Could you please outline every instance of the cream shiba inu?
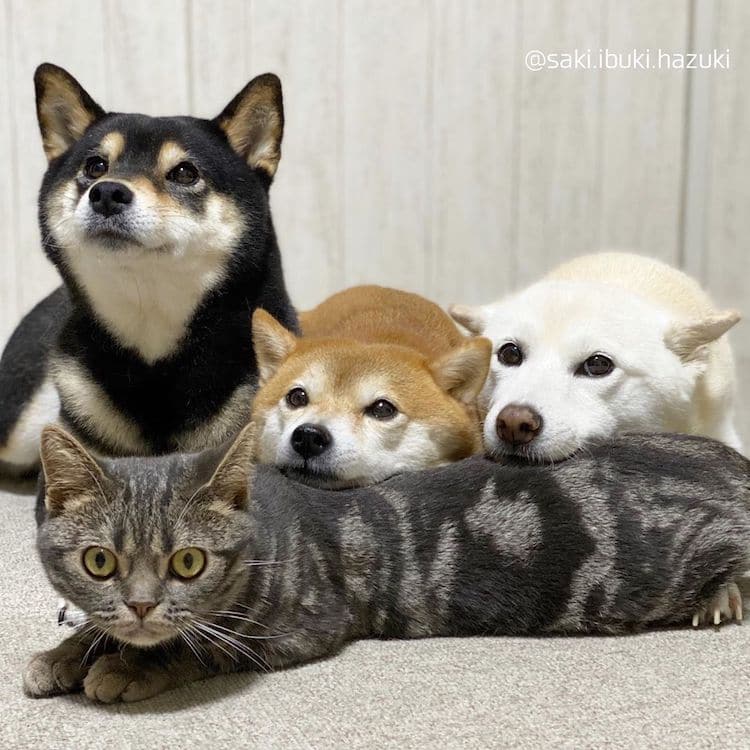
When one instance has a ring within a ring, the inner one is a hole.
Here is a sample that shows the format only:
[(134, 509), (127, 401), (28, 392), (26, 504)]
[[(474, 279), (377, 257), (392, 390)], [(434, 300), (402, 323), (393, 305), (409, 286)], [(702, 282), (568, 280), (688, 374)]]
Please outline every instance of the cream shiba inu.
[(260, 462), (274, 464), (300, 479), (327, 487), (362, 486), (401, 472), (442, 465), (481, 451), (481, 430), (475, 402), (487, 376), (491, 351), (490, 342), (485, 338), (466, 339), (440, 307), (414, 294), (373, 286), (362, 286), (338, 293), (301, 317), (303, 338), (296, 337), (261, 308), (253, 316), (253, 338), (261, 385), (253, 405), (253, 419), (258, 426)]
[(733, 423), (734, 376), (732, 354), (725, 333), (741, 318), (736, 311), (717, 311), (695, 280), (661, 262), (625, 253), (603, 253), (578, 258), (554, 270), (549, 276), (521, 292), (496, 303), (480, 307), (453, 306), (450, 314), (470, 331), (491, 338), (495, 355), (479, 404), (485, 418), (483, 432), (486, 450), (495, 455), (516, 455), (535, 461), (560, 460), (598, 439), (625, 431), (682, 432), (714, 437), (738, 449), (742, 446)]

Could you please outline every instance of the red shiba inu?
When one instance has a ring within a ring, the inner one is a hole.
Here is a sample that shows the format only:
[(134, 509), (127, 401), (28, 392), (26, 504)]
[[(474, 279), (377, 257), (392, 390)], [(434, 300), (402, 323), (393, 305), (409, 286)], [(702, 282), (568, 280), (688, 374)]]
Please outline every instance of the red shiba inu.
[(491, 343), (485, 338), (466, 339), (440, 307), (417, 295), (377, 286), (360, 286), (338, 293), (301, 317), (302, 339), (294, 335), (261, 308), (253, 316), (254, 344), (261, 385), (253, 404), (253, 419), (258, 426), (260, 462), (274, 464), (304, 480), (327, 487), (359, 486), (379, 481), (399, 472), (436, 466), (464, 458), (481, 450), (481, 437), (475, 401), (489, 370)]

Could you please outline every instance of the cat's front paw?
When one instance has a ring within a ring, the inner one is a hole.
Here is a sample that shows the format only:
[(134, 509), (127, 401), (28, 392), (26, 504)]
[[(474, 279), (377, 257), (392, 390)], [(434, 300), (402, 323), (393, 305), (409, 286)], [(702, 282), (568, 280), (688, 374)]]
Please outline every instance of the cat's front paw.
[(706, 624), (712, 624), (718, 626), (721, 622), (734, 620), (743, 621), (743, 609), (741, 592), (735, 583), (731, 583), (722, 586), (712, 600), (694, 614), (692, 621), (693, 628)]
[(93, 665), (86, 676), (83, 683), (85, 693), (90, 699), (105, 703), (112, 703), (117, 701), (132, 702), (146, 699), (161, 693), (169, 687), (169, 675), (162, 667), (155, 665), (148, 665), (136, 658), (129, 659), (127, 654), (117, 653), (102, 655)]
[(31, 697), (46, 697), (74, 692), (80, 689), (86, 670), (81, 663), (81, 654), (77, 651), (68, 653), (58, 648), (46, 652), (42, 652), (32, 657), (25, 669), (23, 675), (23, 687), (26, 694)]

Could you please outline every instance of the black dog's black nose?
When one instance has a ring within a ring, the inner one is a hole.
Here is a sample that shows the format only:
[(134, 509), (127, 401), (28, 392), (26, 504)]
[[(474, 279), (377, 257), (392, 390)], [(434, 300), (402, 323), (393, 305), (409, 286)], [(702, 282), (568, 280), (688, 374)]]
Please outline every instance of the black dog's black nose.
[(131, 190), (125, 185), (121, 183), (109, 181), (97, 183), (89, 192), (89, 199), (93, 210), (98, 213), (106, 217), (121, 213), (132, 201), (134, 196)]
[(324, 427), (314, 424), (309, 423), (298, 426), (293, 432), (291, 438), (291, 444), (294, 450), (305, 459), (317, 456), (321, 454), (329, 447), (332, 442), (332, 437), (329, 431)]

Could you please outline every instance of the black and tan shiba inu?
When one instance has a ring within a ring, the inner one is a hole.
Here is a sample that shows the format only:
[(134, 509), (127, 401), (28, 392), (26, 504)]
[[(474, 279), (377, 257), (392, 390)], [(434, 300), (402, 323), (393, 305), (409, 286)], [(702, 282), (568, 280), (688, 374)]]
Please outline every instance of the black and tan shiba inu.
[(283, 126), (282, 94), (279, 79), (270, 73), (253, 79), (214, 120), (106, 113), (66, 71), (46, 63), (35, 74), (37, 113), (49, 166), (40, 190), (39, 213), (44, 250), (66, 282), (26, 316), (9, 342), (0, 364), (0, 474), (31, 472), (38, 464), (38, 440), (42, 425), (59, 417), (96, 451), (113, 455), (161, 453), (179, 449), (197, 449), (223, 441), (247, 421), (257, 374), (249, 329), (253, 309), (263, 307), (293, 329), (296, 317), (287, 295), (267, 195), (279, 160)]

